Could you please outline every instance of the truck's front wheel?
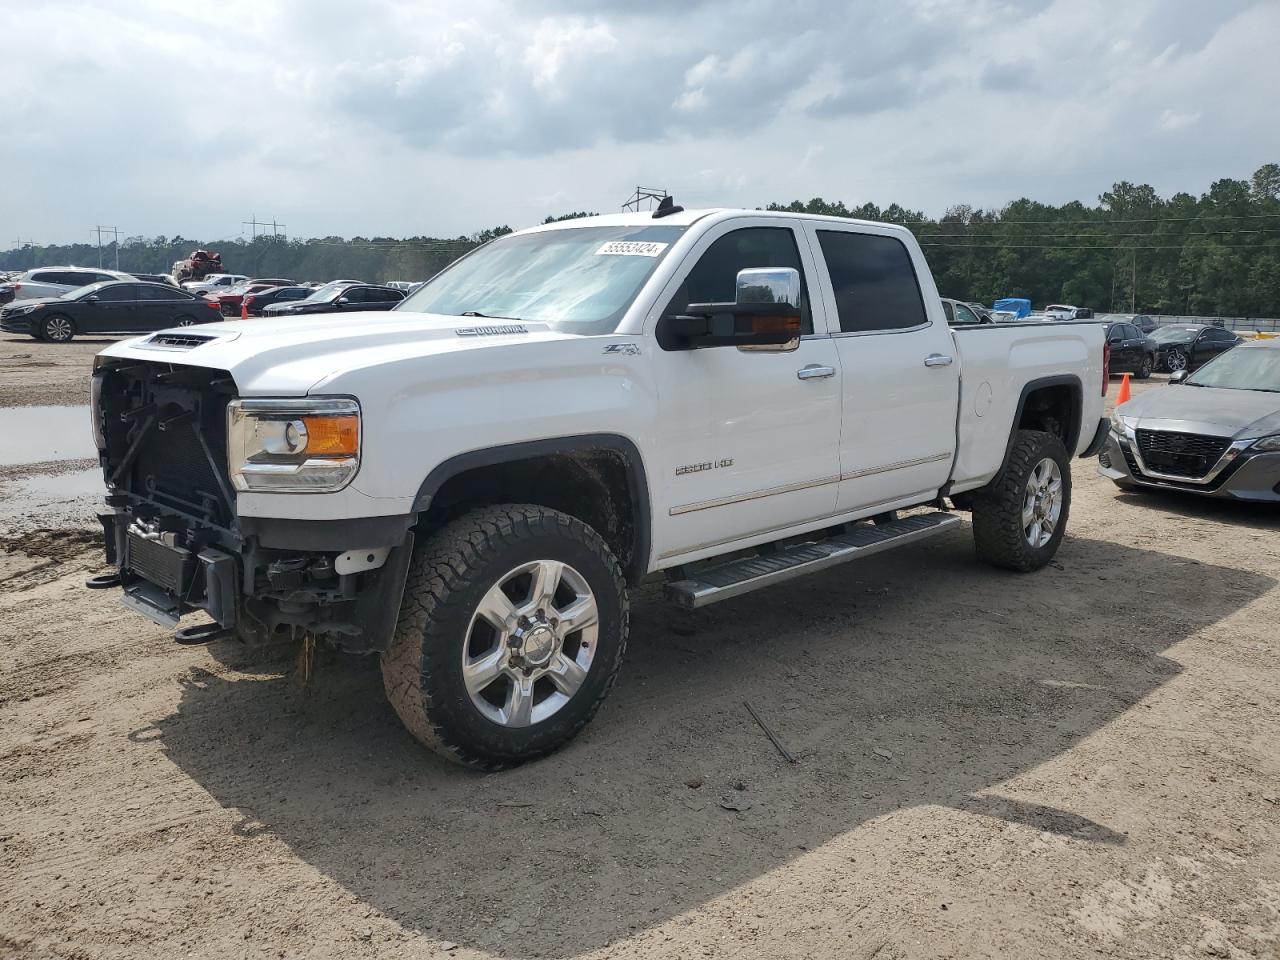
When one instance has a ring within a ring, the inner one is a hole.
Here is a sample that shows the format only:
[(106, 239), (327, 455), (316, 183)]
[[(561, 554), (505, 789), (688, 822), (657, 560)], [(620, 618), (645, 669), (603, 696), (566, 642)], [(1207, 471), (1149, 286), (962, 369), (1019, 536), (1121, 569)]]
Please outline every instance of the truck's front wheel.
[(1071, 484), (1068, 455), (1061, 441), (1054, 435), (1043, 431), (1018, 430), (1003, 471), (983, 494), (973, 501), (973, 521), (975, 544), (979, 558), (993, 565), (1022, 572), (1038, 571), (1053, 558), (1062, 540), (1069, 515)]
[(628, 631), (627, 596), (620, 565), (602, 538), (587, 525), (562, 513), (537, 506), (506, 505), (476, 510), (448, 524), (415, 551), (395, 636), (382, 661), (384, 686), (390, 701), (410, 732), (427, 746), (456, 761), (484, 769), (499, 769), (548, 754), (567, 742), (590, 720), (612, 685), (621, 663)]

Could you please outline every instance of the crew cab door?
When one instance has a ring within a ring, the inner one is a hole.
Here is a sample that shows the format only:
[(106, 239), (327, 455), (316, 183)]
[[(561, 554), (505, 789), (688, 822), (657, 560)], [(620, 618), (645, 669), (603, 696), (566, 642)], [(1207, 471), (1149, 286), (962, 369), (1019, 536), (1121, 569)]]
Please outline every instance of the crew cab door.
[(802, 336), (784, 347), (713, 347), (691, 350), (663, 350), (651, 336), (646, 347), (653, 351), (659, 402), (655, 426), (656, 474), (649, 477), (654, 496), (654, 548), (659, 564), (676, 556), (709, 555), (733, 541), (768, 539), (770, 533), (832, 515), (839, 475), (840, 372), (833, 341), (828, 337), (820, 304), (814, 297), (814, 262), (803, 234), (778, 218), (745, 217), (719, 224), (702, 237), (660, 296), (647, 328), (651, 331), (659, 316), (682, 313), (689, 303), (733, 301), (739, 270), (766, 267), (792, 267), (801, 275)]
[(956, 449), (957, 410), (959, 399), (959, 358), (928, 269), (917, 249), (913, 251), (890, 231), (864, 225), (806, 224), (818, 262), (819, 287), (831, 324), (842, 372), (839, 513), (884, 506), (937, 491), (948, 480)]

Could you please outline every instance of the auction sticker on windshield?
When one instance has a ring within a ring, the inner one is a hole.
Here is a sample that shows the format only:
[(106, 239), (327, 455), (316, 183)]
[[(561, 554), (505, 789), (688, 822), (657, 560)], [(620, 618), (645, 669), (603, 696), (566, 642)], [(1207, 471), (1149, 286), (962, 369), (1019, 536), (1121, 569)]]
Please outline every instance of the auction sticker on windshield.
[(597, 250), (595, 255), (634, 256), (657, 257), (670, 245), (665, 242), (636, 241), (608, 241)]

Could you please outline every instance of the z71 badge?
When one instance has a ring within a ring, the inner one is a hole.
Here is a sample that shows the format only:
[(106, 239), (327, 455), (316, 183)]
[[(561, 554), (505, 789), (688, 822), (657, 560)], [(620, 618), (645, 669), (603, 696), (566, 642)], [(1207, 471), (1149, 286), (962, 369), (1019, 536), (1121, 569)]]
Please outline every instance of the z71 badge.
[(678, 476), (706, 471), (733, 466), (735, 461), (731, 458), (717, 460), (680, 466), (675, 469), (675, 475)]
[(640, 355), (640, 349), (638, 345), (634, 343), (611, 343), (604, 346), (603, 354), (614, 354), (632, 356), (636, 356)]

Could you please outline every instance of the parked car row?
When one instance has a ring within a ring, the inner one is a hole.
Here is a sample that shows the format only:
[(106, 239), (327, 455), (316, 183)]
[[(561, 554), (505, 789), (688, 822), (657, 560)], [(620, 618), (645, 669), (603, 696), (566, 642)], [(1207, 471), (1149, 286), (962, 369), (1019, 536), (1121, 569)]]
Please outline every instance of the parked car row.
[(78, 334), (137, 333), (220, 320), (216, 302), (168, 284), (114, 280), (87, 284), (62, 295), (26, 299), (0, 307), (0, 331), (29, 335), (38, 339), (56, 343), (68, 342)]
[(13, 279), (0, 285), (0, 305), (17, 301), (59, 296), (93, 283), (117, 280), (130, 280), (135, 279), (132, 275), (113, 270), (72, 267), (46, 267), (25, 271)]
[[(282, 279), (248, 281), (219, 296), (205, 295), (164, 282), (141, 282), (131, 278), (117, 279), (113, 271), (107, 281), (86, 283), (59, 294), (21, 299), (0, 307), (0, 332), (24, 334), (49, 342), (64, 343), (78, 335), (145, 333), (172, 327), (213, 322), (240, 315), (242, 306), (249, 316), (272, 316), (346, 311), (380, 311), (392, 309), (404, 299), (404, 292), (388, 287), (351, 280), (335, 281), (315, 289)], [(79, 275), (97, 276), (97, 271), (80, 271)]]

